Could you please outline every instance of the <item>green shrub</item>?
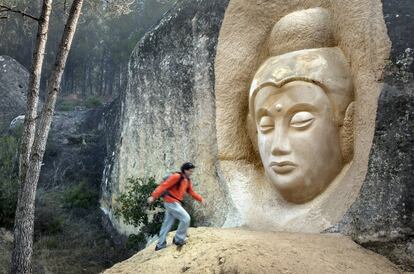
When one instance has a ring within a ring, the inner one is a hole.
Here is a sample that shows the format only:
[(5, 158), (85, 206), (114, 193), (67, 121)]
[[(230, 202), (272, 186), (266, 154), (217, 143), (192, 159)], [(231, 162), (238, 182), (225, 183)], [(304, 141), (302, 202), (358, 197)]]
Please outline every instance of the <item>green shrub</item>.
[(4, 227), (9, 228), (13, 227), (14, 217), (17, 203), (18, 187), (18, 150), (19, 140), (18, 136), (21, 131), (19, 128), (17, 133), (16, 131), (16, 135), (0, 136), (0, 227)]
[(84, 104), (86, 108), (95, 108), (103, 105), (102, 101), (99, 97), (95, 96), (90, 96), (85, 100)]
[(11, 229), (13, 226), (17, 202), (18, 188), (18, 184), (17, 179), (9, 180), (0, 179), (0, 227), (5, 227)]
[[(156, 235), (158, 233), (162, 223), (164, 213), (162, 205), (160, 200), (155, 201), (152, 205), (147, 205), (147, 199), (158, 185), (157, 184), (154, 177), (150, 177), (148, 178), (128, 178), (125, 192), (121, 194), (117, 200), (119, 207), (115, 209), (115, 215), (118, 217), (122, 216), (125, 222), (136, 227), (140, 227), (141, 234), (137, 235), (135, 239), (145, 239), (145, 237)], [(151, 222), (148, 215), (152, 215)]]
[(45, 247), (48, 249), (57, 249), (59, 247), (59, 243), (57, 239), (55, 238), (50, 238), (45, 241)]
[(65, 99), (63, 99), (57, 104), (56, 109), (59, 111), (73, 111), (79, 104), (79, 102), (77, 101)]
[(145, 247), (146, 238), (144, 233), (140, 233), (138, 234), (133, 234), (129, 235), (126, 244), (126, 248), (131, 250), (135, 250), (138, 251)]
[(64, 202), (67, 207), (72, 208), (82, 208), (86, 209), (96, 205), (98, 200), (98, 194), (96, 190), (92, 190), (87, 186), (85, 182), (82, 182), (75, 186), (74, 186), (68, 190), (64, 193)]
[(50, 137), (47, 142), (46, 149), (45, 148), (44, 158), (56, 157), (58, 155), (59, 149), (59, 148), (55, 142), (50, 141), (51, 139)]
[(56, 212), (54, 212), (50, 209), (48, 210), (38, 210), (35, 214), (35, 234), (38, 238), (41, 235), (54, 235), (62, 232), (63, 231), (64, 221), (61, 217), (57, 216), (56, 217)]
[[(127, 249), (139, 250), (145, 247), (146, 240), (147, 238), (158, 234), (162, 224), (164, 216), (164, 209), (162, 205), (161, 199), (156, 200), (153, 204), (149, 205), (147, 203), (147, 199), (158, 185), (153, 177), (148, 178), (128, 178), (125, 192), (121, 194), (117, 200), (118, 207), (114, 209), (115, 215), (124, 219), (125, 223), (138, 227), (140, 230), (139, 234), (133, 234), (129, 236), (126, 245)], [(192, 227), (195, 221), (192, 215), (192, 211), (190, 209), (189, 213), (191, 217), (191, 225)], [(178, 226), (178, 222), (175, 223), (171, 230), (176, 230)]]

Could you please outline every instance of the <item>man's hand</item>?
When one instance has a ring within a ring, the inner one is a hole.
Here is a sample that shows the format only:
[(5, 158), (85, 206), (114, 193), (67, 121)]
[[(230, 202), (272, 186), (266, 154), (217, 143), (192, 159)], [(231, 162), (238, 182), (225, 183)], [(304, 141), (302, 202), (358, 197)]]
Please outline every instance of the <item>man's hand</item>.
[(203, 199), (200, 203), (205, 207), (207, 206), (207, 202)]
[(147, 198), (147, 203), (150, 204), (151, 204), (156, 200), (151, 196)]

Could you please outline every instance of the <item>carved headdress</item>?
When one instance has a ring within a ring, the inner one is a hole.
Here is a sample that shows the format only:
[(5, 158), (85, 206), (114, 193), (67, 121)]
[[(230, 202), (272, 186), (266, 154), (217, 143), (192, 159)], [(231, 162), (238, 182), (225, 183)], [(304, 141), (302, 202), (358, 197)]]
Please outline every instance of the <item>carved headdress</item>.
[(292, 81), (304, 81), (311, 82), (320, 86), (327, 94), (335, 110), (335, 117), (337, 121), (342, 121), (347, 107), (352, 100), (353, 94), (353, 86), (348, 63), (340, 48), (334, 47), (334, 37), (331, 25), (328, 11), (322, 8), (314, 8), (306, 10), (290, 13), (279, 20), (272, 29), (268, 42), (268, 53), (271, 57), (264, 62), (257, 71), (253, 79), (249, 93), (249, 111), (250, 119), (254, 120), (254, 102), (256, 94), (261, 88), (271, 85), (276, 87), (280, 87)]
[(312, 8), (291, 13), (281, 18), (274, 26), (269, 36), (267, 49), (269, 58), (258, 69), (253, 79), (249, 93), (248, 131), (256, 150), (256, 123), (254, 111), (254, 104), (257, 93), (265, 86), (281, 87), (286, 84), (293, 81), (304, 81), (313, 83), (321, 87), (327, 95), (332, 105), (337, 125), (342, 126), (345, 120), (348, 121), (346, 127), (341, 128), (341, 139), (344, 161), (349, 161), (352, 157), (353, 150), (352, 145), (352, 131), (348, 128), (352, 127), (352, 109), (348, 111), (350, 104), (353, 99), (353, 84), (348, 62), (340, 48), (336, 47), (333, 29), (331, 25), (330, 15), (328, 11), (322, 8)]

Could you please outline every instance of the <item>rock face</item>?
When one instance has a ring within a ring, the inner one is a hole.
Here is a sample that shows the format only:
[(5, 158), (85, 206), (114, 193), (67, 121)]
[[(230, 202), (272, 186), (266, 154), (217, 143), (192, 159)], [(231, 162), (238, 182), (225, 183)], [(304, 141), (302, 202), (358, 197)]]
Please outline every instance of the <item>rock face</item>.
[[(194, 177), (195, 189), (210, 202), (209, 208), (201, 210), (195, 206), (199, 223), (220, 226), (225, 222), (236, 223), (238, 216), (232, 214), (233, 207), (229, 202), (225, 176), (217, 163), (218, 157), (215, 118), (215, 91), (214, 60), (216, 52), (217, 38), (228, 1), (210, 0), (188, 1), (178, 2), (159, 24), (140, 41), (131, 57), (129, 68), (128, 87), (107, 115), (106, 127), (114, 132), (107, 141), (107, 152), (102, 189), (101, 205), (118, 231), (125, 233), (136, 232), (113, 217), (112, 212), (117, 195), (123, 191), (127, 177), (156, 175), (158, 179), (169, 170), (176, 170), (183, 161), (193, 161), (199, 167)], [(391, 57), (385, 71), (381, 93), (378, 102), (375, 130), (366, 175), (356, 199), (339, 222), (325, 231), (350, 235), (353, 239), (407, 267), (413, 267), (414, 189), (412, 182), (414, 177), (413, 160), (414, 123), (413, 92), (414, 85), (413, 42), (410, 34), (413, 27), (414, 5), (408, 0), (400, 1), (392, 0), (382, 2), (385, 23), (392, 44)]]
[(44, 163), (39, 180), (39, 186), (46, 188), (54, 187), (58, 185), (72, 183), (79, 183), (86, 180), (88, 182), (95, 185), (99, 185), (103, 167), (105, 148), (103, 133), (102, 119), (104, 107), (95, 109), (82, 111), (61, 111), (55, 112), (52, 123), (44, 158)]
[[(119, 231), (131, 232), (135, 231), (120, 223), (112, 217), (116, 197), (124, 188), (127, 177), (142, 177), (155, 175), (160, 180), (167, 171), (178, 171), (182, 162), (193, 161), (198, 167), (193, 181), (195, 190), (201, 194), (210, 198), (210, 206), (207, 210), (199, 211), (197, 206), (195, 213), (198, 217), (200, 223), (209, 224), (219, 224), (223, 222), (227, 206), (225, 195), (215, 168), (217, 150), (215, 128), (215, 107), (213, 66), (218, 35), (227, 1), (202, 1), (187, 0), (179, 1), (171, 11), (167, 13), (160, 23), (139, 42), (132, 55), (129, 65), (128, 86), (118, 105), (120, 113), (119, 134), (116, 143), (108, 153), (103, 181), (102, 207)], [(116, 121), (116, 115), (108, 120)]]
[[(245, 0), (232, 0), (227, 8), (221, 29), (215, 64), (215, 84), (219, 165), (240, 218), (233, 225), (243, 225), (265, 230), (319, 233), (338, 222), (356, 199), (368, 168), (368, 159), (374, 132), (377, 103), (381, 89), (380, 80), (390, 49), (381, 3), (377, 0), (355, 1), (353, 5), (343, 1), (319, 0), (294, 1), (274, 0), (265, 2)], [(300, 115), (311, 115), (309, 127), (293, 124)], [(316, 94), (310, 89), (319, 90), (326, 101), (318, 106)], [(278, 104), (280, 113), (276, 115), (270, 109)], [(322, 112), (325, 107), (333, 112)], [(291, 93), (296, 88), (297, 97)], [(285, 96), (293, 97), (284, 101)]]
[[(79, 182), (83, 180), (94, 181), (97, 186), (99, 184), (103, 168), (104, 154), (104, 143), (102, 118), (106, 108), (97, 108), (99, 109), (80, 111), (56, 111), (53, 118), (52, 124), (39, 181), (39, 185), (46, 188), (51, 187), (67, 182)], [(26, 108), (26, 95), (29, 78), (29, 73), (24, 67), (11, 57), (5, 56), (0, 56), (0, 130), (8, 127), (13, 119), (20, 115), (24, 115)], [(16, 124), (23, 124), (24, 116), (19, 119), (15, 119)], [(42, 102), (39, 102), (39, 109), (41, 108)]]
[(414, 174), (414, 97), (413, 93), (414, 83), (413, 75), (414, 45), (413, 39), (407, 35), (414, 27), (414, 22), (410, 19), (414, 14), (414, 4), (410, 1), (384, 1), (383, 6), (385, 19), (392, 44), (391, 59), (385, 73), (384, 86), (378, 104), (376, 128), (369, 160), (368, 172), (357, 199), (346, 214), (340, 223), (330, 230), (349, 234), (357, 241), (366, 246), (389, 256), (397, 263), (414, 266), (414, 192), (413, 182)]
[(12, 58), (8, 56), (0, 56), (0, 130), (1, 130), (3, 126), (8, 126), (12, 119), (19, 115), (24, 114), (26, 106), (26, 95), (29, 78), (29, 72), (22, 65)]
[(153, 245), (138, 253), (128, 260), (115, 265), (104, 273), (216, 273), (362, 273), (401, 273), (398, 269), (384, 257), (362, 248), (353, 242), (350, 238), (336, 234), (328, 235), (283, 233), (250, 231), (237, 229), (225, 229), (200, 228), (190, 229), (188, 242), (181, 249), (171, 245), (163, 250), (155, 252)]

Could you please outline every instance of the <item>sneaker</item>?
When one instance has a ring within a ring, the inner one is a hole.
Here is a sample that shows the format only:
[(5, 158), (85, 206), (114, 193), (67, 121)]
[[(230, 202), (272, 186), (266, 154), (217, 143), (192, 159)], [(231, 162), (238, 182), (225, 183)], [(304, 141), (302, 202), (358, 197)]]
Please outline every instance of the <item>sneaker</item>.
[(158, 245), (158, 243), (155, 247), (155, 251), (156, 251), (166, 248), (166, 243), (165, 243), (161, 245)]
[(182, 246), (187, 242), (183, 241), (180, 241), (175, 239), (175, 236), (173, 239), (173, 244), (177, 245), (178, 246)]

